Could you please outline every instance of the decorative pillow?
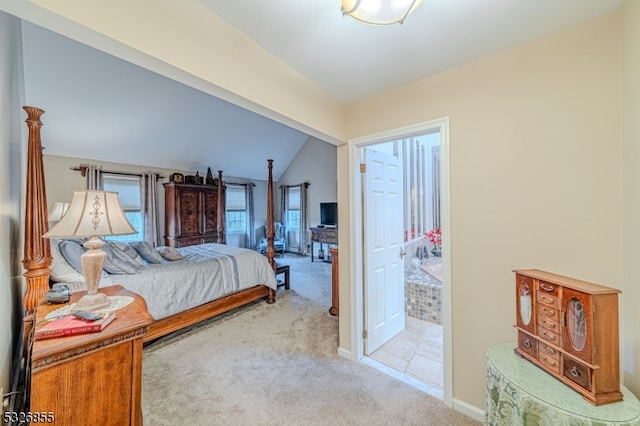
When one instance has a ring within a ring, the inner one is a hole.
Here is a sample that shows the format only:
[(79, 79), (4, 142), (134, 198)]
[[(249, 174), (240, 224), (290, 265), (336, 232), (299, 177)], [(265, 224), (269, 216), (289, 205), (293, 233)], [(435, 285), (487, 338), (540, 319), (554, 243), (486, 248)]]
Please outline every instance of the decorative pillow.
[(167, 247), (165, 247), (159, 251), (160, 255), (165, 259), (169, 261), (171, 261), (180, 260), (184, 258), (182, 254), (177, 250), (173, 248)]
[(128, 255), (118, 249), (114, 250), (110, 244), (105, 244), (102, 249), (107, 255), (103, 267), (104, 270), (110, 274), (134, 274), (139, 272), (141, 265)]
[(71, 265), (74, 269), (80, 273), (84, 272), (83, 271), (81, 260), (82, 253), (83, 255), (86, 250), (82, 246), (75, 241), (71, 240), (62, 240), (58, 245), (60, 252), (69, 265)]
[(139, 265), (142, 266), (144, 265), (144, 261), (138, 252), (132, 247), (126, 243), (118, 241), (105, 241), (113, 250), (119, 252), (119, 254), (128, 259), (129, 258), (134, 261)]
[(84, 281), (84, 275), (70, 265), (62, 255), (59, 248), (60, 239), (51, 239), (50, 244), (52, 260), (50, 279), (55, 282), (75, 282)]
[(162, 263), (163, 259), (159, 252), (153, 246), (153, 245), (145, 241), (130, 242), (129, 245), (135, 249), (140, 255), (143, 259), (150, 263), (158, 264)]

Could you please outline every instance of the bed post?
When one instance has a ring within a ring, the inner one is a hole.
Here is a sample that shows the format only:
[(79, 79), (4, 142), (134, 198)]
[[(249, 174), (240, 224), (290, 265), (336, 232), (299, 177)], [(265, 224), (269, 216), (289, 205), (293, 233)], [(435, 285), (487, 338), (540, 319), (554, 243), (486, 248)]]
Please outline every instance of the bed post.
[(216, 217), (217, 235), (217, 243), (221, 244), (225, 244), (224, 223), (225, 212), (224, 205), (224, 197), (225, 195), (223, 191), (222, 171), (218, 170), (217, 200), (217, 213)]
[[(266, 230), (265, 235), (267, 239), (267, 249), (266, 254), (269, 262), (275, 273), (276, 269), (274, 239), (275, 230), (274, 229), (274, 204), (273, 181), (272, 171), (273, 165), (273, 160), (268, 158), (268, 175), (267, 198), (267, 209)], [(267, 301), (269, 303), (275, 303), (275, 290), (269, 288), (269, 295)]]
[(48, 231), (47, 212), (47, 205), (40, 131), (42, 124), (39, 117), (45, 112), (35, 107), (26, 106), (22, 108), (27, 112), (26, 122), (29, 130), (28, 141), (28, 153), (26, 177), (25, 224), (24, 247), (24, 254), (23, 265), (26, 270), (24, 274), (26, 278), (26, 290), (23, 300), (24, 307), (28, 317), (32, 314), (40, 300), (44, 299), (45, 295), (49, 288), (50, 266), (52, 262), (49, 241), (42, 238), (43, 234)]

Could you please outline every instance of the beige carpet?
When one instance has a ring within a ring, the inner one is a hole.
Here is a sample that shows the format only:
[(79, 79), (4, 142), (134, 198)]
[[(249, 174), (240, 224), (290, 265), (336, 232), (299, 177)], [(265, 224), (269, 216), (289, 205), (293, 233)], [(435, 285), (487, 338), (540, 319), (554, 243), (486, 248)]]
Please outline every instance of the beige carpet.
[(446, 407), (439, 401), (364, 364), (350, 361), (338, 356), (338, 319), (329, 315), (331, 270), (329, 264), (287, 254), (284, 259), (277, 260), (291, 264), (291, 290), (278, 289), (276, 305), (258, 302), (178, 334), (166, 337), (145, 346), (143, 361), (143, 412), (145, 425), (410, 425), (475, 425), (479, 423)]

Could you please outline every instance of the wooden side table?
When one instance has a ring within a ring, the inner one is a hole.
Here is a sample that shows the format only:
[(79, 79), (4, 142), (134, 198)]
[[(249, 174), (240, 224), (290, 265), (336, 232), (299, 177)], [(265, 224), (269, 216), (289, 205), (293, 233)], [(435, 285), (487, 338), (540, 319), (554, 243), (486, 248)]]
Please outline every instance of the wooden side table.
[(331, 315), (335, 316), (339, 315), (339, 274), (338, 251), (338, 247), (334, 247), (330, 249), (332, 262), (332, 305), (329, 311)]
[[(134, 299), (132, 303), (116, 311), (116, 319), (101, 332), (35, 341), (32, 348), (31, 361), (30, 412), (50, 412), (56, 425), (78, 425), (85, 424), (108, 425), (142, 425), (141, 395), (143, 338), (153, 320), (142, 297), (118, 285), (99, 289), (109, 296), (129, 296)], [(36, 330), (43, 325), (47, 313), (60, 308), (65, 305), (41, 305), (36, 312)], [(71, 304), (79, 299), (85, 292), (72, 294)]]

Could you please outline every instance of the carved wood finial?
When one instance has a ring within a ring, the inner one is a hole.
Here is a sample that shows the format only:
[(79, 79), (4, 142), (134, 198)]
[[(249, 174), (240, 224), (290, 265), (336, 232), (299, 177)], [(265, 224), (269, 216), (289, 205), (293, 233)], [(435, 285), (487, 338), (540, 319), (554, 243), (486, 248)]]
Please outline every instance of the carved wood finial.
[(26, 121), (29, 130), (28, 139), (28, 160), (26, 182), (24, 253), (23, 265), (26, 270), (24, 274), (27, 280), (27, 289), (23, 301), (24, 307), (28, 313), (32, 313), (39, 301), (43, 299), (49, 287), (49, 281), (51, 258), (49, 241), (42, 238), (43, 234), (48, 231), (46, 190), (45, 186), (40, 129), (42, 125), (40, 118), (44, 110), (29, 106), (22, 107), (27, 113)]

